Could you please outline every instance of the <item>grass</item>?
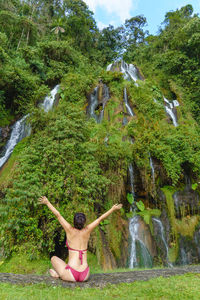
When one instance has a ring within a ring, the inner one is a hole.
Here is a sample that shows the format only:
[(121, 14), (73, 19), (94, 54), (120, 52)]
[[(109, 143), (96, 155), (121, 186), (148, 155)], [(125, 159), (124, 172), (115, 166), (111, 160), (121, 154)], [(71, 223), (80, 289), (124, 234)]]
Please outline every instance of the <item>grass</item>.
[(200, 291), (199, 287), (200, 283), (200, 274), (186, 274), (167, 278), (160, 277), (146, 281), (140, 281), (127, 284), (109, 285), (106, 287), (101, 289), (97, 288), (87, 288), (83, 289), (79, 288), (67, 288), (47, 286), (43, 284), (29, 285), (23, 286), (7, 284), (4, 283), (0, 284), (0, 290), (1, 300), (65, 300), (70, 299), (77, 300), (75, 299), (88, 300), (107, 300), (114, 299), (127, 300), (142, 299), (146, 300), (151, 299), (173, 299), (177, 300), (190, 299), (200, 299)]
[[(52, 267), (50, 262), (50, 258), (46, 257), (44, 257), (40, 259), (30, 261), (27, 256), (26, 254), (21, 251), (22, 252), (14, 255), (9, 259), (4, 260), (0, 261), (0, 272), (3, 273), (25, 274), (33, 274), (42, 275), (49, 274), (48, 270)], [(98, 263), (96, 256), (88, 251), (87, 258), (90, 269), (91, 274), (102, 273), (123, 272), (127, 272), (131, 270), (129, 269), (122, 268), (118, 269), (108, 270), (103, 270), (99, 264)]]
[[(5, 260), (0, 261), (0, 272), (3, 273), (25, 274), (36, 274), (40, 275), (44, 274), (48, 274), (48, 270), (52, 267), (51, 265), (50, 258), (48, 257), (44, 257), (40, 259), (34, 260), (29, 260), (28, 256), (22, 248), (19, 252), (20, 253), (15, 254), (10, 258)], [(103, 271), (99, 264), (98, 263), (96, 256), (88, 251), (87, 258), (89, 266), (91, 266), (92, 272), (93, 273), (102, 273)]]
[(18, 254), (7, 260), (3, 261), (0, 262), (0, 272), (3, 273), (25, 274), (36, 274), (38, 275), (47, 274), (51, 266), (50, 260), (48, 258), (44, 258), (36, 260), (30, 261), (28, 259), (25, 255), (21, 254)]

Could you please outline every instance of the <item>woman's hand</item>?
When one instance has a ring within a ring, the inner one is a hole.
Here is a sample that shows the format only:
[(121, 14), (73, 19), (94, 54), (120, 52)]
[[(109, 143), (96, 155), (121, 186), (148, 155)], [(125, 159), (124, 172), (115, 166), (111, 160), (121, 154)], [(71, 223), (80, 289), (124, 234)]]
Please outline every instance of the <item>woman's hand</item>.
[(47, 198), (48, 197), (43, 196), (38, 199), (40, 205), (41, 204), (47, 204), (49, 202)]
[(122, 208), (122, 204), (117, 204), (113, 205), (112, 209), (113, 211), (118, 210), (120, 210)]

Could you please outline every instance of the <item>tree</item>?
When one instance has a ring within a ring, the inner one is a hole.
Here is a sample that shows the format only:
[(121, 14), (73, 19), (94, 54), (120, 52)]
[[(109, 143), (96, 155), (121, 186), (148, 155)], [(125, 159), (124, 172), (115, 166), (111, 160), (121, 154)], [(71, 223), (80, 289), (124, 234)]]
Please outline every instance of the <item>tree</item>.
[(140, 16), (133, 17), (130, 19), (125, 21), (124, 30), (124, 32), (126, 40), (126, 45), (125, 43), (126, 48), (127, 48), (133, 45), (136, 46), (136, 45), (144, 42), (144, 39), (145, 37), (148, 33), (148, 31), (144, 31), (143, 29), (147, 24), (146, 18), (142, 15), (138, 15)]
[(110, 62), (118, 57), (121, 53), (123, 48), (122, 37), (122, 27), (119, 27), (115, 29), (112, 25), (107, 26), (109, 27), (103, 29), (99, 34), (98, 41), (98, 48), (101, 52), (102, 54), (102, 58), (105, 63)]
[(57, 23), (55, 27), (50, 31), (52, 31), (57, 35), (57, 39), (58, 41), (59, 37), (60, 34), (65, 32), (65, 29), (61, 26), (63, 26), (63, 22), (61, 18), (59, 18), (56, 23)]
[(85, 53), (90, 52), (93, 47), (95, 47), (95, 35), (97, 31), (97, 28), (96, 23), (93, 17), (93, 13), (89, 10), (87, 5), (81, 0), (64, 0), (63, 3), (63, 11), (64, 13), (67, 17), (67, 35), (74, 39), (75, 43), (75, 45), (81, 49), (83, 53)]

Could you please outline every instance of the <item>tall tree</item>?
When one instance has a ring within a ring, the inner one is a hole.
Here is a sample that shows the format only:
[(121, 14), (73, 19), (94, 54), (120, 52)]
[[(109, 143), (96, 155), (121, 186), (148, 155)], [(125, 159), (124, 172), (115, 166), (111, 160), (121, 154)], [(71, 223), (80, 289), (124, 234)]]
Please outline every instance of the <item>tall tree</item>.
[(98, 49), (101, 51), (102, 55), (102, 59), (104, 62), (105, 63), (110, 62), (118, 57), (121, 53), (123, 49), (122, 36), (123, 28), (121, 27), (116, 28), (116, 29), (111, 25), (107, 26), (109, 27), (103, 29), (100, 33), (98, 39)]

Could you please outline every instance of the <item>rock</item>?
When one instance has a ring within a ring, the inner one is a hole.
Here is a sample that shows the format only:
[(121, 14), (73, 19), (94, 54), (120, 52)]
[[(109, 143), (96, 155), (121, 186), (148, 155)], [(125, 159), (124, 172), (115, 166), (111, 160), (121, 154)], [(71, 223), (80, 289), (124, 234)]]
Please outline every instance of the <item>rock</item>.
[(110, 249), (107, 241), (105, 233), (100, 229), (100, 236), (102, 243), (102, 250), (103, 254), (101, 264), (103, 269), (105, 270), (109, 269), (113, 269), (117, 267), (115, 258), (114, 258), (113, 254)]
[(150, 229), (148, 225), (144, 222), (142, 218), (139, 217), (138, 222), (139, 226), (138, 231), (138, 237), (144, 244), (148, 250), (150, 254), (152, 257), (156, 256), (157, 253), (154, 240), (150, 231)]
[(184, 237), (180, 235), (179, 240), (179, 253), (177, 261), (177, 264), (180, 265), (196, 264), (200, 262), (198, 250), (197, 246), (193, 239), (189, 237)]
[(183, 191), (178, 191), (173, 194), (173, 196), (175, 207), (176, 217), (178, 218), (183, 217), (189, 215), (191, 216), (199, 213), (199, 194), (195, 191), (191, 189), (186, 189)]

